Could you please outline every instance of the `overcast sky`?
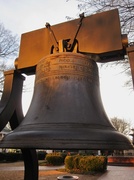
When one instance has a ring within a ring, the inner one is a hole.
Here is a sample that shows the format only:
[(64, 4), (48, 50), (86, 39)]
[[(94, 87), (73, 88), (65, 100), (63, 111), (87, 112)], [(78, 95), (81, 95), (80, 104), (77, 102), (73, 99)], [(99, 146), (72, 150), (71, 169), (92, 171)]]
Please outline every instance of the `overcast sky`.
[(4, 23), (5, 27), (16, 33), (20, 35), (25, 32), (32, 31), (32, 30), (41, 28), (45, 26), (46, 22), (49, 22), (51, 25), (60, 23), (66, 21), (66, 16), (69, 16), (74, 18), (78, 17), (77, 1), (73, 0), (68, 1), (67, 3), (66, 0), (22, 0), (24, 1), (18, 0), (0, 0), (0, 21)]
[[(48, 22), (52, 25), (67, 21), (66, 16), (69, 16), (74, 18), (78, 18), (79, 10), (78, 12), (77, 5), (78, 4), (75, 0), (71, 0), (67, 3), (66, 0), (26, 0), (20, 1), (22, 0), (0, 0), (0, 22), (2, 22), (7, 29), (11, 30), (14, 34), (18, 34), (19, 37), (21, 34), (27, 32), (42, 28), (45, 26), (46, 22)], [(109, 67), (109, 68), (100, 69), (100, 78), (101, 88), (102, 100), (107, 114), (110, 119), (115, 116), (126, 119), (127, 121), (131, 121), (134, 126), (134, 112), (133, 108), (134, 104), (134, 92), (129, 90), (128, 88), (124, 87), (124, 83), (127, 78), (122, 72), (121, 74), (121, 69), (117, 68), (113, 68)], [(30, 98), (30, 93), (25, 93), (23, 101), (25, 104), (25, 109), (28, 105), (28, 98)]]

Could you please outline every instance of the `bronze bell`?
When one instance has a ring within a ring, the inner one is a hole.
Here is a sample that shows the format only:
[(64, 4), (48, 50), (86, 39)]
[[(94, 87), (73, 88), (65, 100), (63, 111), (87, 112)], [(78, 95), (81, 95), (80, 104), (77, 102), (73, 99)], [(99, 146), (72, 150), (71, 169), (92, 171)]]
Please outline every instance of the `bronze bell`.
[(1, 142), (1, 147), (19, 148), (54, 149), (79, 149), (83, 150), (90, 149), (131, 149), (132, 147), (130, 141), (122, 134), (116, 131), (110, 122), (104, 110), (100, 95), (98, 71), (97, 65), (94, 60), (96, 57), (92, 55), (85, 55), (78, 53), (63, 52), (49, 55), (40, 60), (36, 69), (36, 78), (33, 98), (29, 110), (21, 124), (12, 132), (6, 136)]

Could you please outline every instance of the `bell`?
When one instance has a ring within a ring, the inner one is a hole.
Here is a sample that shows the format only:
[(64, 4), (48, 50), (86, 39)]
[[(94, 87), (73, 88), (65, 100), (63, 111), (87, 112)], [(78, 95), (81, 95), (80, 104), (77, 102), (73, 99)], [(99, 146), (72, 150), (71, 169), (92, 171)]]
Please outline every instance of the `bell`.
[(85, 55), (78, 53), (63, 52), (49, 55), (40, 60), (37, 66), (34, 92), (32, 101), (29, 109), (24, 119), (21, 123), (14, 131), (7, 135), (3, 139), (0, 144), (0, 147), (11, 148), (23, 148), (50, 149), (75, 149), (83, 150), (90, 149), (105, 149), (109, 150), (120, 149), (132, 149), (132, 145), (126, 136), (116, 131), (106, 115), (101, 99), (99, 87), (98, 67), (94, 60), (96, 57), (92, 55)]

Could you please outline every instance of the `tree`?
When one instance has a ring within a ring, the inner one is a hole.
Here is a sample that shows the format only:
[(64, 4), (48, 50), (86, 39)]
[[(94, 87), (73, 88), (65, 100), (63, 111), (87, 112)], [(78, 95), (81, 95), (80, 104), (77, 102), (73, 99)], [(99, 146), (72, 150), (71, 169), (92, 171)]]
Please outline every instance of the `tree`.
[(97, 1), (89, 0), (76, 0), (80, 2), (78, 5), (78, 7), (80, 11), (84, 11), (87, 15), (91, 15), (92, 14), (101, 12), (106, 11), (113, 9), (118, 8), (119, 12), (121, 25), (122, 33), (123, 34), (128, 34), (130, 42), (130, 43), (133, 42), (134, 34), (134, 1), (132, 0), (95, 0)]
[[(78, 5), (78, 9), (82, 12), (84, 12), (86, 16), (89, 15), (106, 11), (118, 8), (119, 12), (121, 27), (122, 34), (127, 34), (128, 36), (129, 41), (129, 45), (134, 44), (134, 0), (75, 0), (79, 2)], [(127, 82), (124, 84), (128, 87), (132, 87), (132, 83), (130, 66), (129, 63), (128, 58), (125, 57), (123, 61), (118, 62), (114, 62), (114, 65), (120, 65), (123, 69), (123, 70), (129, 78)], [(110, 63), (109, 63), (110, 65), (112, 64)]]
[[(112, 120), (111, 121), (116, 130), (119, 131), (119, 132), (124, 134), (128, 136), (129, 135), (131, 130), (130, 127), (131, 126), (130, 123), (129, 123), (123, 119), (117, 118), (118, 117), (114, 117), (110, 119)], [(116, 155), (122, 155), (125, 153), (123, 151), (115, 150), (114, 153)]]
[(10, 58), (16, 56), (18, 52), (18, 39), (17, 35), (12, 35), (12, 32), (9, 30), (5, 29), (4, 25), (1, 22), (0, 25), (0, 59)]
[(18, 53), (18, 47), (19, 49), (18, 40), (19, 40), (17, 36), (18, 35), (13, 35), (11, 31), (6, 29), (2, 23), (0, 23), (0, 92), (4, 91), (3, 90), (3, 86), (4, 80), (3, 72), (6, 70), (10, 70), (8, 69), (14, 68), (12, 66), (8, 64), (9, 60), (12, 58), (16, 57)]
[(3, 89), (4, 81), (3, 70), (0, 70), (0, 98), (3, 91)]
[(130, 135), (129, 134), (131, 130), (130, 127), (130, 123), (126, 122), (124, 119), (116, 118), (118, 117), (115, 117), (111, 118), (111, 121), (116, 130), (126, 135)]

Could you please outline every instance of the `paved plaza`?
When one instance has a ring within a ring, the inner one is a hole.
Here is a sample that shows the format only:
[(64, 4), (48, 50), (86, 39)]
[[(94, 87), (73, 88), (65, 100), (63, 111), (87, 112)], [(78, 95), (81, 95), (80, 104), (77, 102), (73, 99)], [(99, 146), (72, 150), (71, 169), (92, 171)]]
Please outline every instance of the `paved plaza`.
[[(75, 174), (71, 174), (64, 172), (59, 171), (58, 169), (61, 169), (65, 167), (61, 166), (62, 167), (57, 166), (53, 167), (39, 166), (39, 180), (56, 180), (58, 176), (67, 175), (74, 175), (79, 177), (79, 180), (134, 180), (134, 167), (116, 166), (108, 166), (107, 170), (106, 172), (102, 174), (92, 175), (85, 175)], [(23, 180), (24, 170), (23, 163), (18, 162), (16, 163), (0, 163), (0, 180)]]

